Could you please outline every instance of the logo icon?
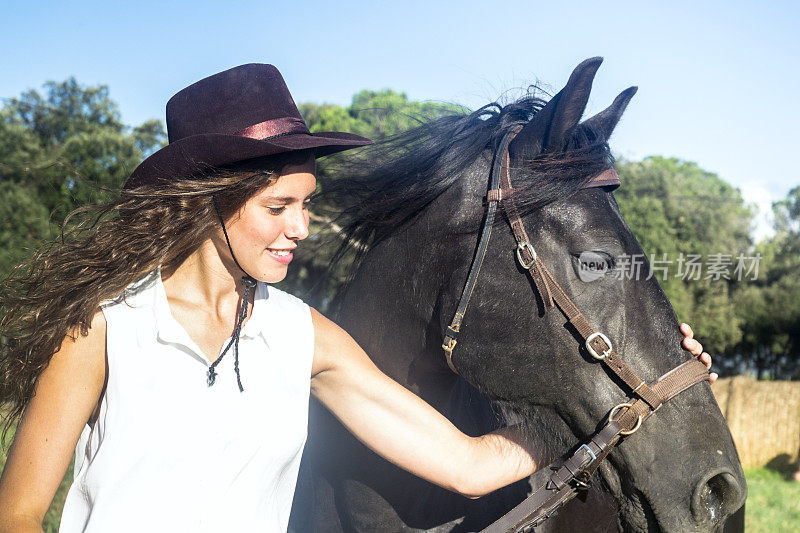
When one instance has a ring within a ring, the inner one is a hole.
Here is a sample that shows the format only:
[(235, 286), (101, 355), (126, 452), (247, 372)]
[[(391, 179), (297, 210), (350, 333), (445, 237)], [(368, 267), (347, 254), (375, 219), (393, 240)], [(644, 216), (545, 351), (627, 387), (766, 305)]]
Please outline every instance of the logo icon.
[(609, 260), (604, 254), (591, 251), (584, 251), (578, 257), (578, 276), (581, 281), (588, 282), (595, 281), (603, 278), (611, 269)]

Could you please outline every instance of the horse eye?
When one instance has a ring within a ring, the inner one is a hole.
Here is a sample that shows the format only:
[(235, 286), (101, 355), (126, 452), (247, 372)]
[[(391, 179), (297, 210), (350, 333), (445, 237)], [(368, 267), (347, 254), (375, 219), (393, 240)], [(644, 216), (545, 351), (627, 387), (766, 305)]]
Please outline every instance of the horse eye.
[(613, 255), (600, 250), (589, 250), (576, 254), (571, 254), (574, 266), (579, 278), (583, 281), (595, 281), (601, 279), (614, 269), (616, 262)]
[(613, 256), (604, 252), (594, 252), (599, 260), (592, 261), (588, 266), (593, 269), (602, 271), (607, 270), (613, 269), (615, 262)]
[(616, 262), (612, 255), (603, 251), (592, 250), (582, 252), (578, 254), (572, 254), (574, 261), (579, 272), (591, 272), (604, 273), (614, 269)]

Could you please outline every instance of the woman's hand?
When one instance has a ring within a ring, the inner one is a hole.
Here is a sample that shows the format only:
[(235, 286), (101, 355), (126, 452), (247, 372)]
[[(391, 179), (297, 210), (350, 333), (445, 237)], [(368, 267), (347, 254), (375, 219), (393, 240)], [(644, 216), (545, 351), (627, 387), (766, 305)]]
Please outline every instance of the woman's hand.
[[(709, 370), (711, 369), (712, 359), (708, 353), (703, 351), (702, 344), (693, 338), (693, 329), (687, 324), (683, 322), (680, 326), (680, 330), (685, 336), (682, 342), (683, 348), (699, 358), (698, 359), (706, 365)], [(710, 372), (710, 381), (712, 384), (718, 377), (718, 373)]]

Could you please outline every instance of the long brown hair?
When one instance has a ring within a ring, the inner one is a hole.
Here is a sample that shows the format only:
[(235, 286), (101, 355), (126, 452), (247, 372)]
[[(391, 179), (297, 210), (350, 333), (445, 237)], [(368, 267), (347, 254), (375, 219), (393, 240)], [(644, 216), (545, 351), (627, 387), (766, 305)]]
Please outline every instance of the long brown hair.
[(161, 265), (167, 268), (176, 267), (198, 248), (202, 242), (220, 228), (211, 197), (216, 196), (223, 218), (228, 218), (239, 210), (249, 198), (276, 181), (285, 166), (304, 163), (311, 155), (309, 151), (298, 151), (251, 161), (220, 169), (189, 179), (165, 179), (155, 184), (122, 191), (116, 200), (100, 205), (82, 207), (72, 212), (63, 223), (59, 239), (44, 245), (27, 260), (13, 269), (0, 286), (0, 410), (4, 411), (3, 436), (20, 416), (33, 395), (37, 380), (67, 336), (87, 335), (91, 321), (102, 302), (119, 296), (127, 286)]

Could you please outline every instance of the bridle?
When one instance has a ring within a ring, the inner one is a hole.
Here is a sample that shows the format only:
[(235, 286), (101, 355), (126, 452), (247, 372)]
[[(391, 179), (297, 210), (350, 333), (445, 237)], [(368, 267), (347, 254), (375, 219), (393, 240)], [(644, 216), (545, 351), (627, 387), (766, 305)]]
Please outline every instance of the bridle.
[[(498, 206), (501, 202), (517, 243), (516, 258), (532, 279), (536, 290), (543, 301), (545, 311), (556, 306), (580, 336), (589, 354), (603, 364), (625, 384), (624, 389), (630, 399), (611, 408), (604, 426), (586, 442), (579, 445), (571, 454), (550, 465), (552, 472), (544, 483), (520, 504), (485, 529), (482, 533), (513, 533), (537, 526), (550, 517), (565, 503), (590, 487), (590, 479), (603, 460), (622, 439), (636, 432), (647, 418), (665, 402), (691, 386), (710, 379), (705, 365), (693, 358), (674, 368), (651, 383), (642, 380), (617, 353), (608, 337), (594, 328), (558, 284), (537, 255), (517, 210), (510, 178), (510, 164), (509, 145), (523, 127), (519, 124), (503, 136), (493, 161), (489, 189), (487, 195), (488, 208), (480, 239), (462, 295), (453, 319), (447, 329), (442, 347), (449, 367), (458, 375), (453, 355), (462, 322), (486, 253)], [(608, 169), (588, 182), (584, 187), (594, 187), (620, 183), (614, 169)]]

